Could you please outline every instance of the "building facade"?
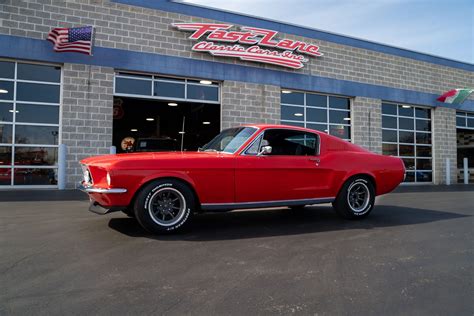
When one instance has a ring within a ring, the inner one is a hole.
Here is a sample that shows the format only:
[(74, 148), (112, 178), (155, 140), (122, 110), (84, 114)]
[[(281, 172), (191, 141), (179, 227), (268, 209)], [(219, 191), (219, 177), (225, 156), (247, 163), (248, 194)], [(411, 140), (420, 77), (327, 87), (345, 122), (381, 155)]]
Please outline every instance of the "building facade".
[[(474, 87), (474, 65), (303, 27), (171, 1), (110, 0), (64, 1), (56, 0), (4, 1), (0, 5), (0, 116), (0, 189), (57, 187), (58, 149), (60, 144), (66, 145), (66, 186), (72, 189), (82, 176), (78, 160), (92, 155), (107, 154), (114, 145), (117, 152), (125, 152), (157, 143), (178, 150), (194, 150), (203, 145), (222, 129), (246, 123), (277, 123), (314, 128), (356, 143), (374, 152), (403, 157), (407, 170), (407, 182), (439, 184), (458, 181), (464, 157), (474, 168), (474, 96), (454, 107), (435, 100), (441, 93), (454, 88)], [(46, 39), (49, 31), (59, 27), (76, 27), (85, 25), (95, 26), (95, 40), (92, 57), (76, 53), (56, 53)], [(215, 44), (216, 48), (207, 47), (203, 42)], [(274, 37), (268, 37), (272, 30), (278, 31)], [(204, 32), (203, 27), (215, 26)]]

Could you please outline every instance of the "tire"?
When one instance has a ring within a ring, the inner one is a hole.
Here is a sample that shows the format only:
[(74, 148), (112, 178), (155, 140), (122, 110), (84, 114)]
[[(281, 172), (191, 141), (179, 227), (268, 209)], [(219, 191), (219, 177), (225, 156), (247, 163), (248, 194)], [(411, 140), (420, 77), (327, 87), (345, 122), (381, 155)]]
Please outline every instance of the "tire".
[(342, 217), (348, 219), (361, 219), (367, 217), (373, 209), (375, 200), (375, 191), (373, 183), (365, 177), (357, 176), (345, 182), (338, 195), (333, 203), (333, 206), (337, 214)]
[(144, 186), (138, 194), (134, 204), (135, 217), (144, 229), (153, 234), (171, 233), (185, 228), (189, 223), (195, 210), (195, 206), (196, 202), (192, 191), (187, 185), (179, 181), (171, 179), (163, 179), (154, 181)]

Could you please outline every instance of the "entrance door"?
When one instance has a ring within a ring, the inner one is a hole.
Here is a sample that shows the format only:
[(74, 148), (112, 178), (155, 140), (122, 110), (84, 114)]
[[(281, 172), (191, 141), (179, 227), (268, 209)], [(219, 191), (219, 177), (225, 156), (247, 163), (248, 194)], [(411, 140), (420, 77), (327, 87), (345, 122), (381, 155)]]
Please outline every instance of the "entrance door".
[[(320, 139), (316, 134), (288, 129), (272, 129), (267, 131), (244, 153), (236, 158), (236, 203), (247, 202), (292, 200), (311, 199), (323, 197), (325, 184), (328, 176), (327, 170), (319, 167), (318, 144)], [(271, 146), (272, 153), (264, 155), (257, 155), (263, 146)]]

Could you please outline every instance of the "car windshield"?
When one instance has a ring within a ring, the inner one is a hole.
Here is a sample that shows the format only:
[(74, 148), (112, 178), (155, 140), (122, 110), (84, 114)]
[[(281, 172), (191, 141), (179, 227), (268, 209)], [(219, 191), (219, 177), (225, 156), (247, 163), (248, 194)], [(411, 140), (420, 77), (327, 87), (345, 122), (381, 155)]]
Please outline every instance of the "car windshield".
[(238, 128), (232, 128), (224, 130), (202, 148), (201, 147), (201, 151), (213, 151), (231, 153), (235, 153), (258, 129), (251, 127), (240, 127)]

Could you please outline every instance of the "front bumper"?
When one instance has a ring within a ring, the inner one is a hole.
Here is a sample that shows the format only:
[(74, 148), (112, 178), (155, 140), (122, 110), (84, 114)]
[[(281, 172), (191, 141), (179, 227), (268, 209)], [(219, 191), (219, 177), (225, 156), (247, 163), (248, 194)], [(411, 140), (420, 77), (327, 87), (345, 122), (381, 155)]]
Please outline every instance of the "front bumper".
[(87, 186), (82, 182), (78, 185), (78, 189), (84, 192), (89, 193), (94, 193), (111, 194), (115, 194), (126, 193), (128, 189), (122, 188), (100, 188), (92, 186)]

